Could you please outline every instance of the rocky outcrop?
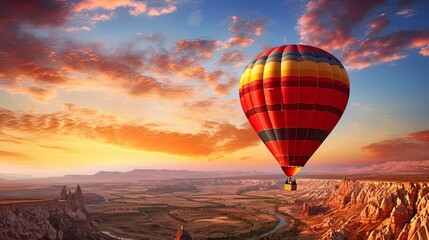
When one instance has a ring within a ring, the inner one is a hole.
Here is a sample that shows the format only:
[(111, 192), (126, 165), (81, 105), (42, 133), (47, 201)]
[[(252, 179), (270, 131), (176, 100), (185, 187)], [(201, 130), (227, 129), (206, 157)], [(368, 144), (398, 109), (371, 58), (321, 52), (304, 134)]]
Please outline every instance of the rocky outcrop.
[(320, 205), (315, 205), (307, 203), (304, 203), (302, 208), (302, 212), (303, 216), (308, 216), (321, 214), (327, 211), (328, 209), (327, 207)]
[[(396, 183), (374, 182), (360, 182), (347, 179), (343, 179), (338, 186), (334, 187), (328, 203), (331, 209), (341, 209), (337, 211), (359, 211), (354, 221), (357, 221), (356, 225), (361, 226), (371, 224), (372, 228), (367, 233), (359, 233), (363, 236), (368, 236), (368, 239), (429, 239), (429, 186), (425, 183), (416, 184), (414, 183)], [(327, 239), (337, 239), (341, 231), (331, 229), (323, 235)], [(345, 228), (343, 232), (347, 232)]]
[(175, 240), (192, 240), (192, 238), (187, 230), (186, 231), (183, 225), (178, 229), (178, 230), (176, 234)]
[(70, 194), (65, 195), (66, 191), (65, 186), (59, 195), (58, 199), (52, 200), (25, 202), (21, 202), (5, 204), (0, 204), (0, 239), (4, 240), (13, 239), (26, 239), (30, 240), (43, 239), (62, 239), (67, 240), (94, 239), (104, 239), (109, 240), (114, 238), (106, 235), (97, 229), (95, 222), (91, 221), (83, 204), (83, 196), (79, 185), (75, 192)]
[(346, 231), (342, 228), (337, 230), (331, 228), (322, 236), (321, 240), (345, 240), (347, 239), (347, 235)]

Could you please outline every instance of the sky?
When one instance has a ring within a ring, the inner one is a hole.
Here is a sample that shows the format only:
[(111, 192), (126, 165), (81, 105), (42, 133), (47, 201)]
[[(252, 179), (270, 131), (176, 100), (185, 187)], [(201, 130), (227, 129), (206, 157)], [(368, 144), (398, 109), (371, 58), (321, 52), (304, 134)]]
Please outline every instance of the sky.
[(0, 1), (0, 172), (28, 174), (38, 177), (63, 175), (72, 173), (91, 174), (101, 170), (126, 171), (138, 168), (162, 168), (166, 169), (263, 171), (282, 174), (280, 167), (249, 125), (239, 103), (238, 84), (243, 69), (257, 54), (272, 47), (288, 44), (307, 44), (330, 51), (343, 63), (349, 75), (351, 87), (349, 103), (339, 123), (307, 164), (304, 171), (328, 171), (334, 169), (375, 169), (379, 166), (401, 170), (429, 168), (429, 81), (427, 75), (429, 67), (429, 5), (426, 1), (385, 1), (381, 0), (347, 1), (314, 0), (310, 1), (203, 0), (163, 1), (141, 0), (57, 0), (36, 1)]

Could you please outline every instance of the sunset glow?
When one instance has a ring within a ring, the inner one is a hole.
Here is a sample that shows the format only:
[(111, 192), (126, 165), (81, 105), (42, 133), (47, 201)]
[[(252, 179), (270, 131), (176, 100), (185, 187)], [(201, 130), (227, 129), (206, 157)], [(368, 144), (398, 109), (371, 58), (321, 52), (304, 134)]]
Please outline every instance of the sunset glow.
[(366, 4), (356, 1), (276, 1), (263, 4), (259, 1), (140, 1), (136, 0), (104, 1), (82, 0), (78, 1), (6, 1), (0, 9), (0, 173), (21, 173), (36, 176), (56, 176), (74, 173), (91, 174), (101, 170), (124, 171), (140, 168), (154, 168), (200, 170), (254, 170), (282, 174), (275, 160), (254, 132), (243, 113), (239, 102), (238, 87), (241, 74), (246, 65), (258, 53), (274, 46), (299, 43), (313, 45), (331, 52), (344, 64), (350, 78), (350, 97), (348, 106), (337, 126), (301, 172), (354, 167), (369, 168), (375, 164), (402, 164), (405, 160), (413, 164), (429, 164), (429, 82), (427, 78), (429, 63), (429, 22), (426, 14), (429, 10), (429, 5), (422, 1), (370, 1)]

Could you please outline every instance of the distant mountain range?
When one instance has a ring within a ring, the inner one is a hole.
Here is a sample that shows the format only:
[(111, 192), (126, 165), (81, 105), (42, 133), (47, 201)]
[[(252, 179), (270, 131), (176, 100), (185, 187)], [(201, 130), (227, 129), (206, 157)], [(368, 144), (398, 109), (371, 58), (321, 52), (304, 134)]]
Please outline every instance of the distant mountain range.
[(11, 173), (0, 173), (0, 180), (13, 180), (24, 179), (33, 178), (33, 176), (28, 174)]
[[(261, 176), (274, 175), (265, 172), (253, 171), (198, 171), (180, 170), (158, 169), (136, 169), (127, 172), (111, 171), (100, 171), (95, 174), (91, 175), (79, 175), (81, 174), (66, 175), (63, 177), (56, 177), (53, 179), (70, 180), (104, 180), (114, 181), (141, 180), (155, 180), (178, 179), (187, 179), (208, 178), (241, 177), (254, 177)], [(279, 177), (282, 175), (278, 175)]]

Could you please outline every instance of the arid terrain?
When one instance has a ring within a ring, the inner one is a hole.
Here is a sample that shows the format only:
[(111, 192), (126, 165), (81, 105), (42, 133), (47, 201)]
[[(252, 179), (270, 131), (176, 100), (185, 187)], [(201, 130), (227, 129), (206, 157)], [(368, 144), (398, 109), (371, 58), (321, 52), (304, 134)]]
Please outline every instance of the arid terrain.
[(47, 199), (56, 199), (63, 185), (75, 186), (79, 182), (82, 189), (88, 217), (96, 222), (97, 228), (106, 234), (124, 239), (174, 239), (178, 229), (183, 225), (194, 239), (321, 239), (418, 239), (428, 239), (429, 186), (424, 182), (410, 184), (396, 181), (353, 180), (343, 179), (298, 179), (298, 191), (286, 193), (283, 189), (283, 179), (278, 176), (256, 175), (242, 176), (212, 177), (204, 178), (195, 175), (188, 178), (162, 180), (122, 176), (121, 180), (114, 178), (93, 178), (73, 177), (81, 181), (72, 183), (72, 177), (57, 179), (54, 184), (48, 179), (29, 182), (24, 180), (16, 181), (3, 181), (0, 187), (0, 207), (20, 202), (35, 202)]

